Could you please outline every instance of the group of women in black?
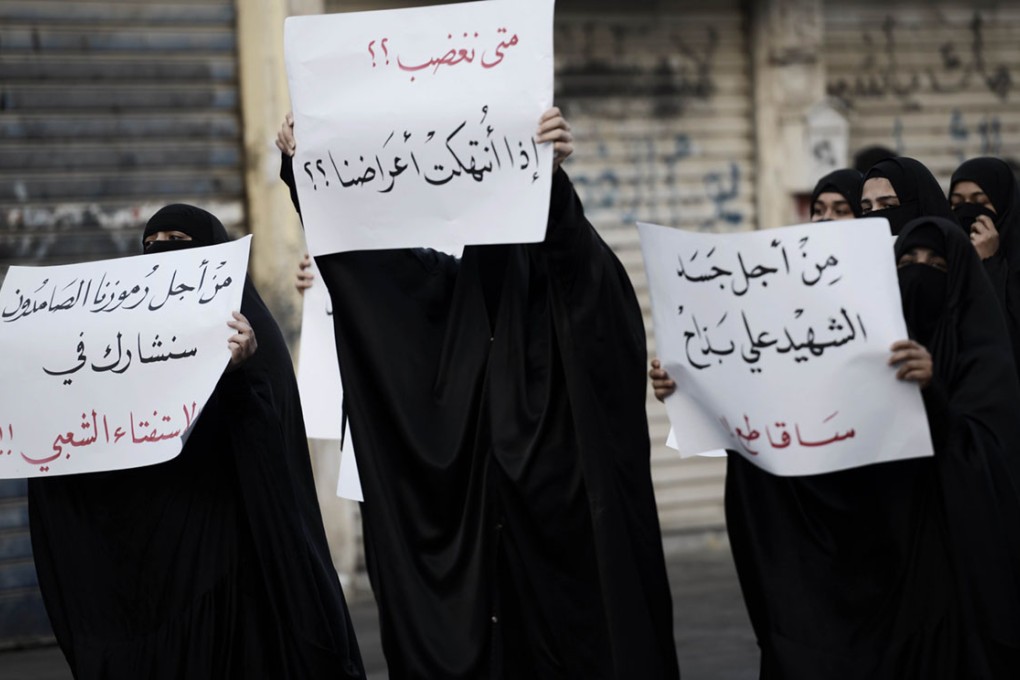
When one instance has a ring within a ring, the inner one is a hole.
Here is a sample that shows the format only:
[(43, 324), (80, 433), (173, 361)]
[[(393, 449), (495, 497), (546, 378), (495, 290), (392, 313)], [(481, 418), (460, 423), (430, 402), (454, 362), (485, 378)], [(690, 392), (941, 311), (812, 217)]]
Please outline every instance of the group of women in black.
[[(547, 236), (542, 243), (467, 247), (459, 258), (426, 248), (332, 254), (316, 258), (330, 294), (350, 427), (359, 455), (367, 568), (376, 597), (390, 678), (413, 679), (678, 678), (670, 595), (652, 486), (645, 400), (645, 333), (640, 306), (622, 265), (589, 223), (561, 163), (572, 150), (569, 126), (555, 108), (541, 118), (536, 138), (555, 147)], [(727, 525), (741, 586), (759, 644), (763, 680), (1020, 678), (1020, 352), (1020, 191), (1008, 165), (991, 157), (967, 161), (954, 174), (949, 201), (927, 169), (912, 158), (889, 158), (867, 172), (839, 171), (820, 180), (811, 201), (815, 220), (885, 215), (892, 228), (908, 338), (892, 346), (889, 361), (898, 378), (918, 383), (927, 410), (936, 455), (809, 477), (776, 477), (730, 454), (726, 482)], [(240, 309), (229, 322), (231, 360), (179, 457), (141, 469), (30, 481), (32, 539), (40, 585), (58, 641), (77, 679), (272, 679), (365, 678), (365, 670), (322, 528), (290, 357), (280, 331), (249, 280)], [(141, 239), (145, 253), (212, 245), (228, 239), (217, 218), (193, 206), (173, 205), (154, 214)], [(282, 171), (299, 211), (291, 160), (295, 145), (290, 119), (281, 128)], [(676, 386), (653, 361), (653, 388), (663, 398)]]
[[(646, 339), (640, 306), (623, 265), (593, 229), (560, 163), (572, 150), (569, 126), (556, 108), (540, 118), (535, 141), (554, 147), (547, 235), (542, 243), (467, 247), (460, 258), (426, 248), (341, 253), (316, 258), (331, 298), (351, 432), (358, 449), (367, 569), (379, 607), (381, 635), (390, 678), (411, 680), (515, 680), (519, 678), (678, 678), (670, 595), (651, 477), (645, 398)], [(240, 309), (224, 330), (232, 358), (177, 459), (145, 468), (30, 481), (32, 539), (41, 590), (61, 649), (78, 680), (309, 680), (365, 677), (365, 670), (322, 528), (291, 360), (281, 333), (249, 280)], [(172, 205), (152, 216), (140, 241), (145, 253), (213, 245), (228, 239), (221, 222), (194, 206)], [(294, 139), (287, 123), (281, 134), (283, 172), (298, 206), (291, 161)]]
[[(880, 161), (865, 174), (846, 168), (820, 179), (811, 198), (812, 221), (885, 216), (893, 232), (903, 310), (910, 339), (893, 346), (889, 362), (899, 378), (919, 383), (935, 451), (934, 457), (884, 463), (822, 475), (783, 478), (769, 474), (734, 453), (728, 456), (725, 506), (731, 547), (748, 611), (761, 650), (761, 679), (1020, 679), (1020, 417), (1018, 297), (1020, 293), (1020, 192), (1010, 166), (998, 158), (976, 158), (963, 163), (952, 176), (949, 200), (929, 170), (913, 158), (895, 157)], [(655, 361), (650, 372), (657, 397), (665, 398), (676, 385)]]

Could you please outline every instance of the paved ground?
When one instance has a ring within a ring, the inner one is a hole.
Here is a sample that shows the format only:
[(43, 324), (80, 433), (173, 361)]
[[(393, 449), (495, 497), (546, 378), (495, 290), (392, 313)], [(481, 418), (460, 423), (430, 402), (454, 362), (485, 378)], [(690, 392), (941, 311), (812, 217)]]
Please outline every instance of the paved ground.
[[(742, 602), (729, 551), (722, 536), (714, 535), (668, 536), (665, 543), (674, 604), (674, 629), (683, 680), (755, 680), (757, 676), (757, 650)], [(4, 680), (71, 680), (71, 675), (59, 651), (53, 646), (0, 653), (0, 677)], [(387, 677), (381, 649), (375, 606), (370, 596), (352, 598), (349, 604), (370, 680), (383, 680)]]

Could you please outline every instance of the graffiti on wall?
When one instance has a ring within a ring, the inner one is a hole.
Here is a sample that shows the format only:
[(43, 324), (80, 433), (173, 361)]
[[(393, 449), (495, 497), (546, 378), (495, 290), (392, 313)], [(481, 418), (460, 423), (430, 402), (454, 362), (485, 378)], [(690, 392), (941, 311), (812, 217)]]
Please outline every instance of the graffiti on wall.
[[(629, 145), (624, 156), (618, 164), (610, 162), (610, 154), (605, 143), (598, 145), (598, 163), (586, 165), (597, 169), (587, 170), (586, 166), (571, 170), (573, 182), (588, 212), (617, 215), (618, 225), (631, 226), (639, 220), (687, 226), (709, 231), (732, 228), (745, 222), (745, 214), (738, 204), (744, 177), (741, 164), (731, 161), (720, 161), (713, 169), (701, 173), (696, 181), (681, 176), (681, 163), (700, 153), (689, 135), (677, 132), (672, 139), (672, 148), (664, 153), (648, 139), (635, 141)], [(624, 178), (615, 167), (619, 165), (631, 169)], [(599, 220), (606, 227), (605, 220)]]
[(926, 93), (950, 94), (984, 89), (1003, 102), (1009, 101), (1016, 88), (1011, 69), (989, 53), (986, 42), (986, 21), (982, 12), (976, 11), (966, 26), (953, 27), (961, 37), (931, 44), (929, 57), (916, 64), (903, 63), (901, 59), (905, 50), (926, 44), (917, 31), (905, 29), (892, 15), (888, 15), (877, 30), (864, 32), (860, 51), (861, 59), (853, 74), (830, 79), (827, 85), (828, 93), (852, 106), (856, 100), (869, 99), (896, 98), (908, 105), (916, 104), (916, 96)]
[(666, 48), (650, 59), (642, 47), (653, 38), (660, 40), (664, 36), (651, 34), (662, 29), (652, 24), (607, 24), (600, 22), (566, 22), (557, 25), (556, 42), (560, 58), (557, 71), (558, 82), (557, 97), (567, 99), (582, 99), (595, 104), (603, 98), (629, 97), (644, 100), (652, 104), (652, 116), (665, 118), (681, 114), (687, 105), (694, 101), (707, 102), (716, 92), (715, 66), (720, 42), (718, 30), (710, 26), (703, 31), (682, 31), (673, 27), (665, 34)]

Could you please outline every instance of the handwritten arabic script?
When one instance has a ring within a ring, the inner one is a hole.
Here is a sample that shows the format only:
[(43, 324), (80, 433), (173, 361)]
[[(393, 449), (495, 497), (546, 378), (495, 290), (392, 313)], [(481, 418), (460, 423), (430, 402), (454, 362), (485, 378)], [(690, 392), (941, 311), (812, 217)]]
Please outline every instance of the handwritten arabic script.
[[(4, 376), (19, 389), (0, 392), (0, 411), (7, 426), (8, 443), (0, 453), (0, 479), (121, 469), (162, 462), (176, 456), (229, 360), (227, 341), (233, 332), (226, 323), (240, 306), (251, 237), (240, 240), (216, 246), (57, 267), (11, 267), (0, 291), (0, 352), (9, 359)], [(16, 431), (16, 446), (10, 445)]]
[(82, 309), (94, 314), (138, 310), (154, 312), (163, 308), (167, 303), (175, 300), (181, 302), (193, 300), (202, 306), (212, 302), (221, 291), (234, 283), (234, 278), (222, 273), (227, 261), (212, 262), (204, 257), (194, 270), (185, 272), (174, 269), (161, 271), (161, 263), (153, 264), (146, 273), (138, 272), (131, 278), (110, 276), (108, 272), (88, 277), (73, 276), (63, 279), (46, 277), (35, 289), (24, 291), (19, 287), (14, 290), (9, 302), (5, 300), (0, 312), (0, 322), (12, 323), (38, 312), (58, 313), (74, 309)]
[[(511, 34), (505, 26), (495, 30), (496, 38), (491, 48), (478, 45), (486, 40), (478, 31), (466, 31), (456, 36), (452, 31), (446, 34), (446, 43), (455, 45), (447, 49), (445, 45), (436, 51), (441, 55), (426, 58), (414, 57), (406, 60), (397, 54), (395, 60), (396, 65), (400, 70), (414, 74), (420, 71), (430, 70), (432, 75), (437, 74), (441, 67), (452, 67), (460, 64), (471, 65), (476, 63), (483, 69), (491, 69), (500, 65), (507, 56), (508, 50), (518, 45), (520, 41), (517, 33)], [(372, 68), (391, 65), (389, 38), (385, 37), (379, 40), (373, 39), (368, 43), (367, 51), (371, 58)], [(417, 75), (411, 75), (410, 80), (415, 81)]]
[(917, 388), (898, 381), (887, 364), (890, 344), (906, 336), (888, 228), (885, 220), (872, 219), (736, 234), (691, 233), (640, 223), (642, 249), (651, 289), (658, 355), (679, 388), (665, 403), (682, 456), (720, 449), (733, 449), (766, 470), (781, 475), (818, 474), (887, 460), (932, 455), (926, 419)]
[(469, 121), (463, 120), (447, 135), (437, 135), (436, 129), (420, 132), (390, 130), (378, 151), (354, 154), (326, 150), (326, 157), (305, 161), (302, 167), (315, 192), (320, 186), (346, 189), (367, 187), (383, 194), (393, 191), (398, 178), (406, 171), (433, 187), (445, 186), (458, 177), (468, 178), (480, 183), (491, 173), (503, 170), (530, 171), (532, 182), (539, 179), (539, 152), (534, 138), (512, 140), (506, 135), (499, 135), (493, 126), (486, 124), (489, 106), (481, 108), (481, 118), (469, 133), (464, 131)]
[(531, 0), (527, 3), (487, 2), (289, 18), (285, 22), (285, 53), (297, 144), (294, 164), (296, 185), (310, 253), (317, 255), (353, 250), (428, 247), (455, 253), (468, 244), (539, 242), (544, 238), (552, 173), (552, 147), (534, 142), (540, 116), (553, 104), (552, 0)]
[(784, 298), (778, 298), (774, 307), (763, 308), (760, 304), (740, 304), (738, 299), (743, 298), (754, 288), (767, 289), (771, 281), (774, 286), (835, 287), (843, 280), (837, 255), (829, 253), (820, 259), (810, 257), (810, 235), (796, 240), (789, 251), (781, 238), (772, 239), (763, 259), (756, 260), (740, 251), (720, 251), (718, 247), (677, 254), (676, 274), (682, 286), (697, 294), (703, 285), (716, 286), (725, 303), (719, 313), (699, 320), (697, 314), (682, 305), (677, 306), (677, 313), (684, 325), (684, 353), (689, 367), (700, 370), (722, 363), (729, 357), (738, 358), (748, 365), (752, 373), (760, 373), (766, 362), (761, 361), (765, 352), (790, 356), (795, 363), (803, 363), (852, 342), (867, 340), (867, 330), (861, 314), (850, 311), (845, 307), (825, 303), (820, 312), (808, 305), (784, 304)]

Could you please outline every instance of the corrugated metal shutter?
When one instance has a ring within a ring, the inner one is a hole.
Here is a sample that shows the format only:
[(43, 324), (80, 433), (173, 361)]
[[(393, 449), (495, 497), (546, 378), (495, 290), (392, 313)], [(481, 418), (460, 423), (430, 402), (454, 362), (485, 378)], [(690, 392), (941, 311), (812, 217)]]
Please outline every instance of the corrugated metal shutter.
[[(233, 230), (243, 230), (243, 165), (238, 94), (234, 4), (229, 0), (83, 2), (48, 0), (4, 0), (0, 8), (0, 276), (10, 264), (50, 264), (138, 253), (140, 226), (160, 206), (178, 200), (208, 207)], [(23, 482), (0, 482), (0, 646), (15, 644), (49, 632), (39, 601), (30, 553)]]
[(1020, 117), (1015, 112), (1020, 96), (1020, 6), (1013, 2), (910, 2), (894, 4), (872, 0), (860, 0), (851, 4), (830, 2), (825, 5), (825, 37), (823, 50), (828, 93), (848, 105), (851, 152), (869, 145), (881, 144), (926, 163), (948, 190), (949, 175), (963, 159), (983, 154), (1020, 158)]
[[(641, 300), (649, 336), (649, 356), (654, 356), (651, 309), (635, 223), (639, 220), (692, 229), (719, 231), (752, 229), (756, 223), (751, 70), (744, 13), (738, 0), (698, 1), (670, 2), (670, 9), (643, 10), (638, 6), (624, 14), (558, 11), (555, 39), (557, 66), (557, 104), (566, 111), (576, 135), (575, 152), (566, 167), (579, 191), (590, 220), (623, 261)], [(648, 409), (653, 448), (653, 474), (663, 531), (717, 529), (724, 525), (722, 502), (725, 464), (722, 459), (683, 459), (663, 445), (669, 428), (664, 409), (649, 393)]]

